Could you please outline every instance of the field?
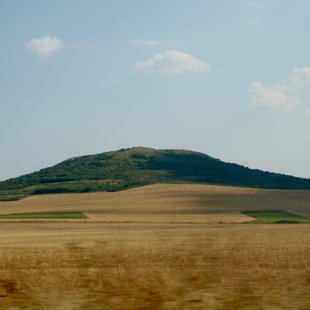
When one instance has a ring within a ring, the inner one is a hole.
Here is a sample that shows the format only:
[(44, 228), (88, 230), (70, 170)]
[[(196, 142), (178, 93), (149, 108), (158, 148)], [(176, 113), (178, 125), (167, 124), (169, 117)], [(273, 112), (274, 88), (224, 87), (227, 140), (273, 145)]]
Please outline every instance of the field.
[(82, 211), (87, 219), (0, 219), (0, 309), (306, 309), (310, 309), (310, 224), (279, 225), (275, 224), (240, 224), (254, 218), (241, 213), (248, 210), (281, 210), (309, 216), (310, 191), (269, 191), (252, 189), (197, 185), (156, 185), (115, 193), (100, 193), (33, 196), (20, 201), (0, 203), (1, 214), (33, 212)]
[(75, 211), (67, 212), (63, 212), (57, 211), (59, 212), (37, 212), (25, 213), (5, 214), (0, 214), (0, 219), (55, 219), (80, 218), (84, 218), (84, 216), (82, 212), (73, 212)]
[(270, 210), (282, 210), (310, 217), (310, 190), (270, 190), (204, 185), (167, 185), (162, 184), (142, 187), (119, 192), (109, 192), (74, 194), (35, 195), (19, 201), (5, 202), (0, 202), (0, 214), (40, 212), (73, 211), (79, 211), (84, 213), (89, 221), (112, 222), (151, 222), (155, 221), (159, 223), (186, 222), (214, 223), (219, 222), (242, 222), (252, 218), (240, 212), (247, 211)]
[(268, 210), (270, 211), (248, 211), (242, 212), (245, 214), (253, 217), (257, 219), (254, 223), (276, 223), (280, 224), (291, 223), (310, 223), (310, 218), (302, 216), (285, 211), (278, 210), (274, 211), (272, 210)]

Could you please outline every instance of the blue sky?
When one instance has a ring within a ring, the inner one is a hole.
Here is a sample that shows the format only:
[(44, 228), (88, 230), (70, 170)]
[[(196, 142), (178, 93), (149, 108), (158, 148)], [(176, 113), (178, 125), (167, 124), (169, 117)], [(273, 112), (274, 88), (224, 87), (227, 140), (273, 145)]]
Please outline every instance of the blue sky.
[(2, 42), (0, 52), (0, 133), (1, 141), (0, 164), (0, 180), (13, 177), (49, 166), (74, 156), (97, 153), (133, 146), (187, 149), (203, 152), (220, 159), (256, 168), (310, 178), (310, 59), (309, 20), (310, 2), (306, 0), (237, 0), (233, 1), (183, 0), (129, 0), (87, 0), (38, 1), (0, 0), (0, 37)]

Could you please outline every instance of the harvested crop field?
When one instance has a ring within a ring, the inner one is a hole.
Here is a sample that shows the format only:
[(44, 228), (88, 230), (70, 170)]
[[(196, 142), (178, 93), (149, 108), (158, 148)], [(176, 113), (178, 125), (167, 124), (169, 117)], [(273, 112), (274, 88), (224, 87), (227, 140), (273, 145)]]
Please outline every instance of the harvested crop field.
[[(181, 184), (158, 184), (117, 192), (84, 193), (80, 194), (60, 194), (32, 196), (19, 201), (5, 202), (0, 202), (0, 214), (35, 212), (74, 211), (84, 212), (90, 220), (96, 217), (98, 221), (128, 221), (149, 222), (149, 218), (156, 218), (156, 222), (169, 222), (180, 221), (180, 216), (185, 216), (185, 222), (239, 222), (250, 220), (246, 216), (239, 213), (244, 211), (259, 210), (280, 210), (292, 212), (306, 216), (310, 216), (310, 190), (271, 190), (205, 185)], [(216, 219), (209, 214), (217, 214)], [(235, 219), (231, 218), (234, 213)]]
[(264, 225), (224, 224), (220, 225), (184, 224), (135, 224), (73, 223), (12, 223), (1, 223), (0, 230), (0, 309), (14, 309), (18, 308), (35, 309), (167, 309), (310, 309), (310, 279), (310, 231), (308, 224), (290, 225)]
[(255, 219), (240, 212), (255, 210), (283, 210), (307, 216), (309, 212), (310, 191), (277, 191), (201, 185), (156, 185), (113, 193), (68, 194), (33, 196), (20, 201), (0, 203), (1, 214), (47, 212), (83, 212), (84, 219), (0, 219), (0, 309), (225, 309), (310, 309), (310, 233), (309, 224), (276, 225), (272, 224), (239, 224)]

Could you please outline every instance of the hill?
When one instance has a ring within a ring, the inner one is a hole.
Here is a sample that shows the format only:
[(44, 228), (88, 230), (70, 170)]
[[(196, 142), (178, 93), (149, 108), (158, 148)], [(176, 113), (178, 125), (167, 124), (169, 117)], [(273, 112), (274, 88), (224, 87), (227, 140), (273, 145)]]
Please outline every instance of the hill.
[(36, 172), (0, 182), (0, 200), (16, 200), (32, 194), (62, 193), (73, 192), (116, 191), (133, 187), (158, 183), (188, 183), (211, 184), (276, 189), (310, 189), (310, 179), (305, 179), (248, 168), (237, 164), (227, 163), (202, 153), (183, 150), (160, 150), (138, 147), (103, 153), (72, 158), (64, 161), (52, 167), (46, 168)]

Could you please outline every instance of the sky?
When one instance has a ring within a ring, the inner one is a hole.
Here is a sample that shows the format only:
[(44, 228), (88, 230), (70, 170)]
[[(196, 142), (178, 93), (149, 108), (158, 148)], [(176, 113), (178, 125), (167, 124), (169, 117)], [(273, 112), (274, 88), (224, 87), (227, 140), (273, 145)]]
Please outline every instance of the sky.
[(100, 153), (135, 146), (142, 146), (163, 149), (185, 149), (202, 152), (219, 159), (253, 168), (310, 178), (310, 21), (309, 17), (310, 1), (304, 0), (156, 0), (53, 0), (0, 0), (0, 142), (0, 181), (35, 171), (75, 156)]

